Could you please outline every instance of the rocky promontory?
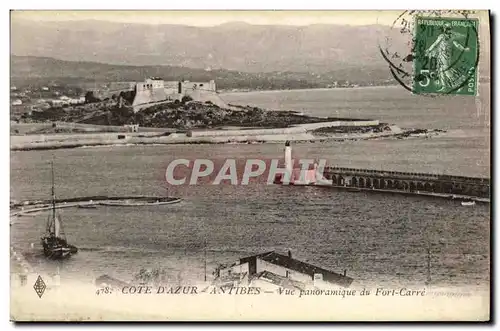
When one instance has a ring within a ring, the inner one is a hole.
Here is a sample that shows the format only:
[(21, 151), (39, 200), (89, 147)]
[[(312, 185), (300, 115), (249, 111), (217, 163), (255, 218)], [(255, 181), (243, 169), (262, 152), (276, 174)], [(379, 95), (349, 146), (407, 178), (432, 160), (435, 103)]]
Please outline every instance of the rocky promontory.
[[(26, 113), (11, 124), (11, 150), (25, 150), (67, 148), (90, 146), (149, 144), (161, 145), (165, 144), (230, 143), (272, 143), (288, 141), (303, 142), (333, 141), (340, 142), (348, 140), (385, 139), (392, 137), (400, 139), (423, 135), (427, 138), (437, 133), (432, 130), (404, 129), (374, 120), (331, 118), (308, 116), (292, 111), (269, 111), (257, 107), (229, 105), (221, 107), (209, 101), (204, 102), (191, 100), (187, 97), (181, 100), (161, 102), (134, 112), (133, 108), (119, 97), (118, 100), (105, 100), (76, 105)], [(133, 129), (129, 124), (139, 125), (139, 132), (135, 125)]]
[(285, 128), (293, 125), (324, 122), (333, 120), (352, 121), (352, 119), (322, 118), (303, 115), (293, 111), (270, 111), (256, 107), (231, 105), (227, 108), (222, 108), (208, 101), (204, 102), (194, 101), (184, 97), (182, 101), (176, 100), (172, 102), (156, 104), (134, 113), (132, 106), (123, 105), (109, 100), (81, 105), (53, 108), (42, 111), (33, 111), (29, 114), (22, 115), (18, 122), (67, 122), (111, 126), (121, 126), (127, 124), (138, 124), (142, 127), (157, 128), (174, 128), (180, 130), (205, 129), (232, 126), (241, 127), (268, 128)]

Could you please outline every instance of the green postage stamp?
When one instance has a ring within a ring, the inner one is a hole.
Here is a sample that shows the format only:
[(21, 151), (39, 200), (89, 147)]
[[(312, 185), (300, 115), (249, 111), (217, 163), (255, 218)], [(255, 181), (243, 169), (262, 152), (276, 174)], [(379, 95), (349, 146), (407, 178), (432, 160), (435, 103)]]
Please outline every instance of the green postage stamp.
[(477, 95), (477, 73), (479, 54), (478, 29), (479, 19), (466, 18), (416, 17), (414, 35), (414, 42), (413, 93), (418, 94), (439, 94), (472, 95)]

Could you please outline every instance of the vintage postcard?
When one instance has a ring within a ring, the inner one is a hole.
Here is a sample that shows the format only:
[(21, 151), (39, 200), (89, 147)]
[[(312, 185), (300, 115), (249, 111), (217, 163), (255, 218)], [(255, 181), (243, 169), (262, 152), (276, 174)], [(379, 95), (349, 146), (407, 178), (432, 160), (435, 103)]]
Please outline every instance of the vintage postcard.
[(474, 10), (340, 11), (34, 11), (11, 10), (10, 91), (10, 316), (13, 321), (490, 321), (491, 203), (490, 88), (490, 12)]

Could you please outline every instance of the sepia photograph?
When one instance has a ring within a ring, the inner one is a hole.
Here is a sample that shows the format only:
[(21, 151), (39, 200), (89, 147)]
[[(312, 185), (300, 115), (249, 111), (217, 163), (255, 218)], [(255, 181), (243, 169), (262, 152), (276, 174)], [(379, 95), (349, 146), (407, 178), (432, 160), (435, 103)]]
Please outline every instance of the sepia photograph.
[(10, 10), (10, 318), (11, 322), (172, 321), (484, 322), (491, 320), (491, 113), (490, 12), (486, 10), (421, 10)]

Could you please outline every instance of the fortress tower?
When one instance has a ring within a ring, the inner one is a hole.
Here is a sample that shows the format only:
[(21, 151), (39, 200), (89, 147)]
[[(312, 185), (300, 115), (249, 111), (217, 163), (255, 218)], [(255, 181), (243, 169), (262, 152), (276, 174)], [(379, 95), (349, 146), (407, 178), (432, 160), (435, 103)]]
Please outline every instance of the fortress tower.
[(132, 106), (162, 101), (167, 99), (167, 95), (165, 91), (165, 84), (162, 78), (152, 77), (147, 79), (143, 82), (137, 83), (135, 87), (135, 97)]

